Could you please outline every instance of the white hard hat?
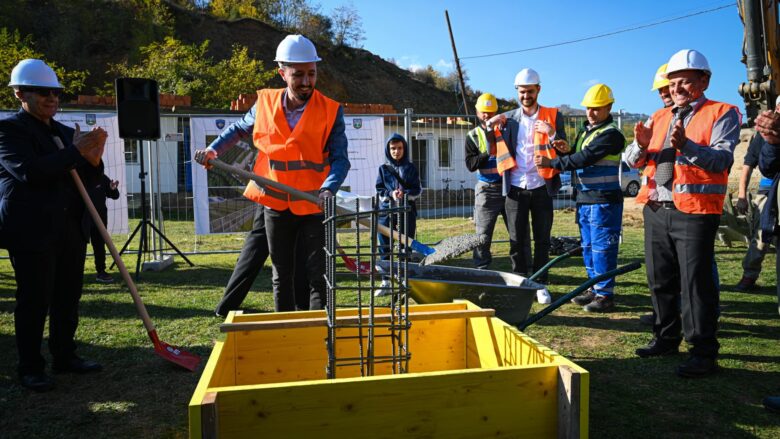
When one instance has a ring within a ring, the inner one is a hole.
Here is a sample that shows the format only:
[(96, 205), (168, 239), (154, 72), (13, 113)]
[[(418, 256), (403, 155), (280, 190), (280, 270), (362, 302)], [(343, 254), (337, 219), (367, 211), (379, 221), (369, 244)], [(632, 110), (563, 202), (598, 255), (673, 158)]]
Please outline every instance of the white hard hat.
[(674, 54), (669, 60), (665, 75), (667, 78), (670, 73), (686, 70), (700, 70), (711, 76), (711, 71), (707, 59), (702, 53), (695, 50), (687, 49), (683, 49)]
[(518, 72), (515, 78), (514, 83), (515, 87), (525, 85), (540, 85), (540, 78), (538, 74), (535, 70), (528, 68), (524, 68)]
[(275, 62), (294, 63), (305, 63), (322, 61), (317, 54), (314, 44), (308, 39), (301, 35), (287, 35), (277, 47)]
[(27, 86), (36, 87), (57, 88), (62, 89), (63, 87), (59, 82), (56, 74), (53, 69), (41, 60), (37, 59), (24, 59), (17, 64), (12, 70), (9, 85), (11, 87)]

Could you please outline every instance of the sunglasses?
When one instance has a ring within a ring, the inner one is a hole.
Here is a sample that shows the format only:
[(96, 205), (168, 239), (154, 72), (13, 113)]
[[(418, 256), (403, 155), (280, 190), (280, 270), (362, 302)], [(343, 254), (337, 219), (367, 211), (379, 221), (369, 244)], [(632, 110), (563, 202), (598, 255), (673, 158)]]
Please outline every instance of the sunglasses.
[(54, 97), (58, 97), (62, 94), (62, 89), (54, 88), (32, 87), (23, 87), (19, 91), (26, 92), (30, 92), (34, 93), (43, 98), (48, 97), (52, 94)]

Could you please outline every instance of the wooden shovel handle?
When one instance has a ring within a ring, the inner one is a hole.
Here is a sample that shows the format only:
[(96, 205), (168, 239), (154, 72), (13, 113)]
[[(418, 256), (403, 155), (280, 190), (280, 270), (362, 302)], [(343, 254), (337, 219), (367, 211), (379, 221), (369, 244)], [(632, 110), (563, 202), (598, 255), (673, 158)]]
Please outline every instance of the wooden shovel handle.
[[(207, 162), (213, 166), (222, 170), (236, 174), (244, 178), (252, 180), (257, 184), (262, 187), (266, 186), (286, 193), (297, 199), (311, 202), (315, 204), (319, 204), (319, 198), (313, 195), (299, 190), (284, 184), (271, 180), (245, 170), (215, 159), (212, 159)], [(414, 240), (401, 233), (381, 224), (377, 224), (377, 228), (378, 232), (387, 237), (391, 237), (399, 242), (406, 244), (410, 243)], [(336, 205), (337, 213), (341, 215), (355, 214), (355, 212)], [(371, 227), (370, 221), (365, 218), (359, 218), (358, 222), (367, 227)]]
[[(70, 173), (88, 210), (95, 225), (98, 229), (120, 271), (122, 276), (130, 291), (133, 301), (147, 332), (153, 332), (155, 328), (145, 307), (136, 287), (113, 242), (79, 176), (75, 169), (71, 169)], [(64, 149), (64, 145), (59, 137), (53, 137), (53, 138), (59, 149)]]

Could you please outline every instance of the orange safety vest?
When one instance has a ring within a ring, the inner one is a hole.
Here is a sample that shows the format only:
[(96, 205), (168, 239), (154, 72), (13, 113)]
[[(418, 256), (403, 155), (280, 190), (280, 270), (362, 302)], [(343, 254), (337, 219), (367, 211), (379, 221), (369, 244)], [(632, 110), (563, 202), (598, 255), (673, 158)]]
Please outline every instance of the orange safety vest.
[(504, 173), (516, 166), (516, 162), (509, 149), (498, 127), (493, 127), (496, 143), (496, 157), (497, 171), (502, 177)]
[[(292, 187), (301, 191), (317, 196), (330, 170), (328, 158), (329, 154), (325, 147), (340, 105), (315, 90), (294, 130), (290, 130), (282, 104), (284, 89), (266, 89), (257, 91), (256, 116), (253, 134), (253, 143), (259, 151), (255, 162), (253, 173)], [(288, 209), (296, 215), (306, 215), (322, 212), (315, 203), (296, 199), (291, 200), (289, 194), (269, 188), (262, 188), (251, 180), (244, 192), (245, 197), (275, 210), (283, 211)]]
[[(698, 214), (721, 214), (728, 184), (728, 169), (718, 172), (707, 171), (690, 163), (681, 153), (677, 150), (672, 185), (673, 201), (677, 209), (685, 213)], [(729, 104), (707, 100), (694, 113), (685, 129), (686, 137), (698, 145), (709, 147), (714, 124), (726, 113), (736, 107)], [(657, 110), (653, 115), (653, 134), (647, 150), (648, 155), (661, 151), (673, 118), (672, 107)], [(648, 202), (650, 189), (655, 189), (656, 185), (654, 177), (656, 166), (655, 160), (651, 158), (647, 162), (643, 172), (643, 184), (636, 198), (637, 203), (644, 204)]]
[[(534, 131), (534, 155), (546, 157), (552, 160), (557, 157), (556, 151), (549, 141), (549, 135)], [(554, 128), (556, 127), (557, 109), (539, 106), (537, 120), (541, 120), (547, 122)], [(538, 167), (536, 172), (543, 178), (548, 180), (560, 173), (559, 169)]]

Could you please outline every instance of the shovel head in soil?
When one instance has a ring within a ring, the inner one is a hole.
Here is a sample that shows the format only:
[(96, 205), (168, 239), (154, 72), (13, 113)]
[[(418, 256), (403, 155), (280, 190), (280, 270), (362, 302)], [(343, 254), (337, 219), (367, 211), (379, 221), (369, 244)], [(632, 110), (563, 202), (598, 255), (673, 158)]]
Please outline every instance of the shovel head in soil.
[(153, 330), (148, 333), (150, 338), (153, 342), (154, 347), (157, 354), (167, 360), (191, 371), (195, 371), (195, 370), (200, 362), (200, 357), (176, 347), (160, 341), (155, 330)]

